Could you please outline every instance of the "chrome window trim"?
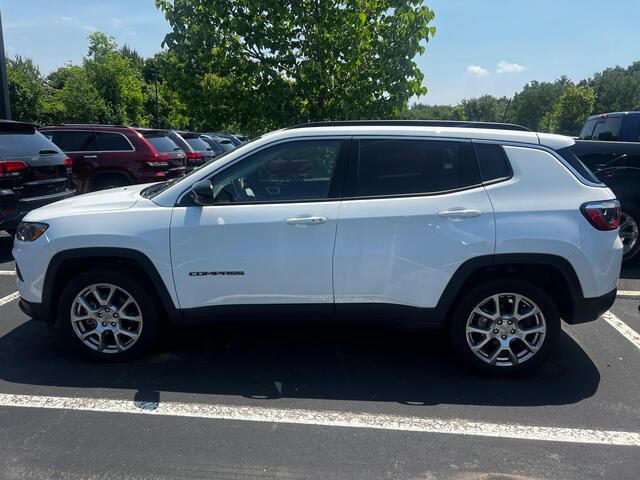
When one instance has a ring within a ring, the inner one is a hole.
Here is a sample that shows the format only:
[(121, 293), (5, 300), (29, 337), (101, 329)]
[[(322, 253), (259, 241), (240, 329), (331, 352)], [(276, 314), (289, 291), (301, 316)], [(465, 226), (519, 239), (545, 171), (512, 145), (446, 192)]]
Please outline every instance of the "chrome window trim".
[(91, 150), (69, 151), (64, 151), (64, 153), (73, 153), (77, 154), (88, 153), (118, 153), (135, 152), (136, 150), (132, 143), (127, 137), (127, 136), (120, 132), (115, 132), (101, 131), (85, 129), (68, 129), (56, 130), (52, 129), (50, 130), (46, 130), (40, 131), (43, 135), (50, 132), (52, 133), (69, 132), (85, 132), (97, 134), (98, 133), (102, 133), (115, 134), (124, 137), (127, 142), (132, 148), (128, 150)]
[[(280, 144), (301, 141), (336, 140), (341, 140), (343, 141), (352, 139), (352, 135), (318, 135), (316, 136), (309, 136), (293, 137), (281, 139), (271, 142), (244, 154), (236, 159), (194, 181), (189, 186), (186, 190), (179, 194), (174, 206), (179, 206), (185, 196), (191, 191), (191, 187), (195, 183), (202, 180), (209, 179), (243, 160), (268, 148), (276, 146)], [(329, 198), (325, 199), (301, 200), (296, 200), (285, 202), (267, 202), (272, 204), (283, 203), (303, 203), (341, 200), (334, 198)], [(230, 205), (238, 205), (245, 204), (256, 205), (265, 204), (265, 202), (235, 202)], [(216, 157), (213, 158), (214, 163)]]

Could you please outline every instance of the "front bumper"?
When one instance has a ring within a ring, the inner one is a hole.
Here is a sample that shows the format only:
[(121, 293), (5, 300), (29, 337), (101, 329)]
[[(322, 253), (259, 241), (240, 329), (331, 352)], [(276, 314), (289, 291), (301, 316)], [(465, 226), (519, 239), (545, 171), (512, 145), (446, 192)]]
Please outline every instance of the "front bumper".
[(599, 297), (589, 298), (574, 298), (573, 300), (570, 314), (562, 319), (571, 324), (577, 324), (589, 322), (596, 320), (612, 306), (615, 300), (617, 293), (617, 289), (615, 289), (610, 292)]
[(50, 314), (44, 307), (43, 303), (38, 303), (30, 302), (20, 297), (19, 303), (19, 307), (23, 313), (35, 320), (50, 323), (54, 323), (54, 318)]

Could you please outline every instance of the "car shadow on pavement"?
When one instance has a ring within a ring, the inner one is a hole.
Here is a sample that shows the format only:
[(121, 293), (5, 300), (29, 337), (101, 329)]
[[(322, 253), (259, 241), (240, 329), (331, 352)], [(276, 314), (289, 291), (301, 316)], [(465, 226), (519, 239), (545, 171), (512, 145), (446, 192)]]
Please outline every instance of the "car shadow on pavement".
[(12, 383), (76, 388), (135, 389), (145, 398), (145, 392), (175, 392), (242, 396), (262, 399), (285, 398), (393, 402), (422, 405), (446, 404), (519, 406), (571, 404), (594, 395), (600, 382), (599, 372), (586, 353), (564, 332), (559, 340), (558, 351), (540, 370), (522, 377), (510, 378), (484, 377), (471, 373), (457, 363), (443, 335), (438, 332), (382, 326), (322, 326), (301, 328), (300, 323), (247, 322), (233, 325), (218, 324), (201, 329), (174, 331), (165, 342), (164, 349), (129, 364), (100, 364), (87, 361), (63, 350), (47, 326), (34, 321), (27, 321), (0, 338), (0, 379)]

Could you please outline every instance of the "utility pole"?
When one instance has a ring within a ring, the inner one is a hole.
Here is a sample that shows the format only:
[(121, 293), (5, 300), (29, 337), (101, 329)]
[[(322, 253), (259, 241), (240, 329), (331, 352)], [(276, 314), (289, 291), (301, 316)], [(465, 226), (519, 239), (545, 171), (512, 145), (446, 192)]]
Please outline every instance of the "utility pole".
[(1, 14), (0, 12), (0, 119), (11, 120), (11, 115), (10, 102), (8, 88), (8, 83), (6, 67), (6, 63), (3, 34)]
[(160, 128), (159, 119), (159, 111), (158, 88), (158, 69), (157, 58), (154, 63), (155, 81), (155, 126), (156, 128)]

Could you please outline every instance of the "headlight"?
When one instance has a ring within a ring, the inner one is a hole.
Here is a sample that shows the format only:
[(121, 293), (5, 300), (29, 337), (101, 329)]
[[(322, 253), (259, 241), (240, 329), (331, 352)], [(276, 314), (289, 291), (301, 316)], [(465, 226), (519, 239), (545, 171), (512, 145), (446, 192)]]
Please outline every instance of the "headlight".
[(21, 222), (18, 226), (16, 230), (16, 238), (20, 241), (25, 242), (29, 242), (34, 241), (38, 238), (48, 229), (48, 225), (43, 223)]

